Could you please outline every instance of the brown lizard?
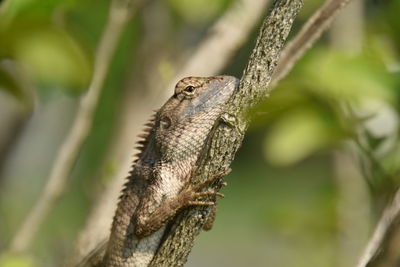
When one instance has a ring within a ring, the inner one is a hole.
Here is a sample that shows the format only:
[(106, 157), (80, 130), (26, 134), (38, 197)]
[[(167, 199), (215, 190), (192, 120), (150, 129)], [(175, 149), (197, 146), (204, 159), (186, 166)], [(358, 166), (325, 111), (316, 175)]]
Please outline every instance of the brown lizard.
[(239, 80), (231, 76), (216, 76), (212, 77), (187, 77), (177, 83), (174, 94), (160, 109), (151, 120), (140, 144), (140, 151), (124, 187), (114, 218), (110, 238), (103, 251), (104, 255), (98, 263), (91, 265), (102, 266), (132, 266), (137, 267), (148, 266), (160, 245), (167, 224), (182, 209), (189, 206), (212, 206), (216, 203), (210, 200), (223, 195), (215, 191), (201, 191), (207, 184), (220, 178), (226, 174), (218, 175), (202, 183), (193, 185), (191, 179), (196, 167), (196, 163), (214, 126), (221, 121), (221, 116), (224, 112), (225, 105), (237, 87)]

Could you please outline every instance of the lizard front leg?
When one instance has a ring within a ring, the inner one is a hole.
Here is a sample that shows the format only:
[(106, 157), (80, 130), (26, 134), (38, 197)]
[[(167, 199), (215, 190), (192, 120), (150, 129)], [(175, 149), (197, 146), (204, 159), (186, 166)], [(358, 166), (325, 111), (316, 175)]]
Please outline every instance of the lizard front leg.
[[(209, 179), (204, 182), (189, 187), (183, 190), (176, 196), (164, 202), (148, 215), (141, 207), (137, 212), (135, 228), (134, 232), (138, 238), (142, 238), (155, 232), (175, 216), (177, 212), (184, 208), (191, 206), (213, 206), (217, 203), (213, 201), (204, 201), (203, 198), (210, 197), (224, 197), (224, 195), (215, 191), (209, 191), (199, 192), (202, 188), (226, 175), (231, 170), (228, 170)], [(222, 183), (224, 186), (226, 183)]]

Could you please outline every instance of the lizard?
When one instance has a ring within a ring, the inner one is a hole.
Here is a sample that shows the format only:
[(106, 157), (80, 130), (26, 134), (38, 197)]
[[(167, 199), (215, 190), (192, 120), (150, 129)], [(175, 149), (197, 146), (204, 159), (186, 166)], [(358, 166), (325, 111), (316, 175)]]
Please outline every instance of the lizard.
[[(110, 237), (103, 249), (104, 256), (93, 266), (128, 267), (141, 267), (148, 266), (160, 245), (167, 225), (175, 216), (180, 211), (190, 206), (215, 206), (216, 197), (224, 196), (215, 190), (209, 191), (202, 191), (205, 186), (225, 176), (227, 171), (212, 177), (203, 182), (194, 185), (191, 180), (196, 169), (197, 161), (203, 150), (207, 140), (216, 124), (220, 123), (226, 104), (238, 86), (239, 80), (232, 76), (212, 76), (210, 77), (185, 77), (176, 84), (174, 93), (155, 114), (148, 124), (139, 142), (139, 152), (122, 191), (114, 217)], [(213, 223), (207, 222), (207, 229)]]

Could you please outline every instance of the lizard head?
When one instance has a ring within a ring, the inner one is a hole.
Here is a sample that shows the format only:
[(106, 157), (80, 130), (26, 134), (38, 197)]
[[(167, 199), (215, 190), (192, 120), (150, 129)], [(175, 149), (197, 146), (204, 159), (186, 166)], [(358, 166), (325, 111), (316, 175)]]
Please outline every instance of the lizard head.
[(191, 139), (196, 139), (196, 145), (203, 145), (197, 143), (203, 142), (206, 136), (217, 121), (223, 112), (225, 105), (230, 98), (237, 87), (239, 80), (232, 76), (214, 76), (212, 77), (188, 77), (181, 80), (176, 85), (174, 94), (157, 113), (155, 122), (156, 140), (160, 149), (164, 152), (173, 146), (177, 146), (183, 143), (192, 147)]

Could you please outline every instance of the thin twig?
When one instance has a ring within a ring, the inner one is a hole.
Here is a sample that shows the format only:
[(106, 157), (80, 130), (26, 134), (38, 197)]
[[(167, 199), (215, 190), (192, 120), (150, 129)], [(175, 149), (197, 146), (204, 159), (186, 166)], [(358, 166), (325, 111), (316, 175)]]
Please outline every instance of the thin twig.
[(16, 252), (25, 251), (31, 246), (32, 242), (42, 223), (64, 191), (67, 180), (83, 144), (89, 134), (97, 105), (110, 64), (111, 59), (117, 45), (121, 32), (129, 17), (130, 9), (122, 1), (114, 0), (111, 5), (108, 21), (99, 44), (94, 65), (93, 76), (87, 92), (81, 100), (79, 109), (76, 115), (75, 120), (65, 140), (60, 149), (50, 173), (49, 178), (41, 196), (32, 209), (12, 240), (10, 246), (10, 250)]
[(400, 225), (400, 190), (398, 190), (392, 202), (386, 207), (380, 220), (379, 221), (372, 237), (368, 243), (366, 248), (359, 261), (357, 267), (397, 267), (400, 259), (399, 250), (399, 239), (400, 235), (399, 231)]
[(280, 80), (290, 72), (295, 64), (305, 53), (318, 40), (321, 35), (331, 24), (337, 15), (341, 8), (348, 4), (352, 0), (328, 0), (311, 16), (296, 35), (286, 46), (282, 52), (276, 69), (272, 77), (270, 88), (274, 88)]

